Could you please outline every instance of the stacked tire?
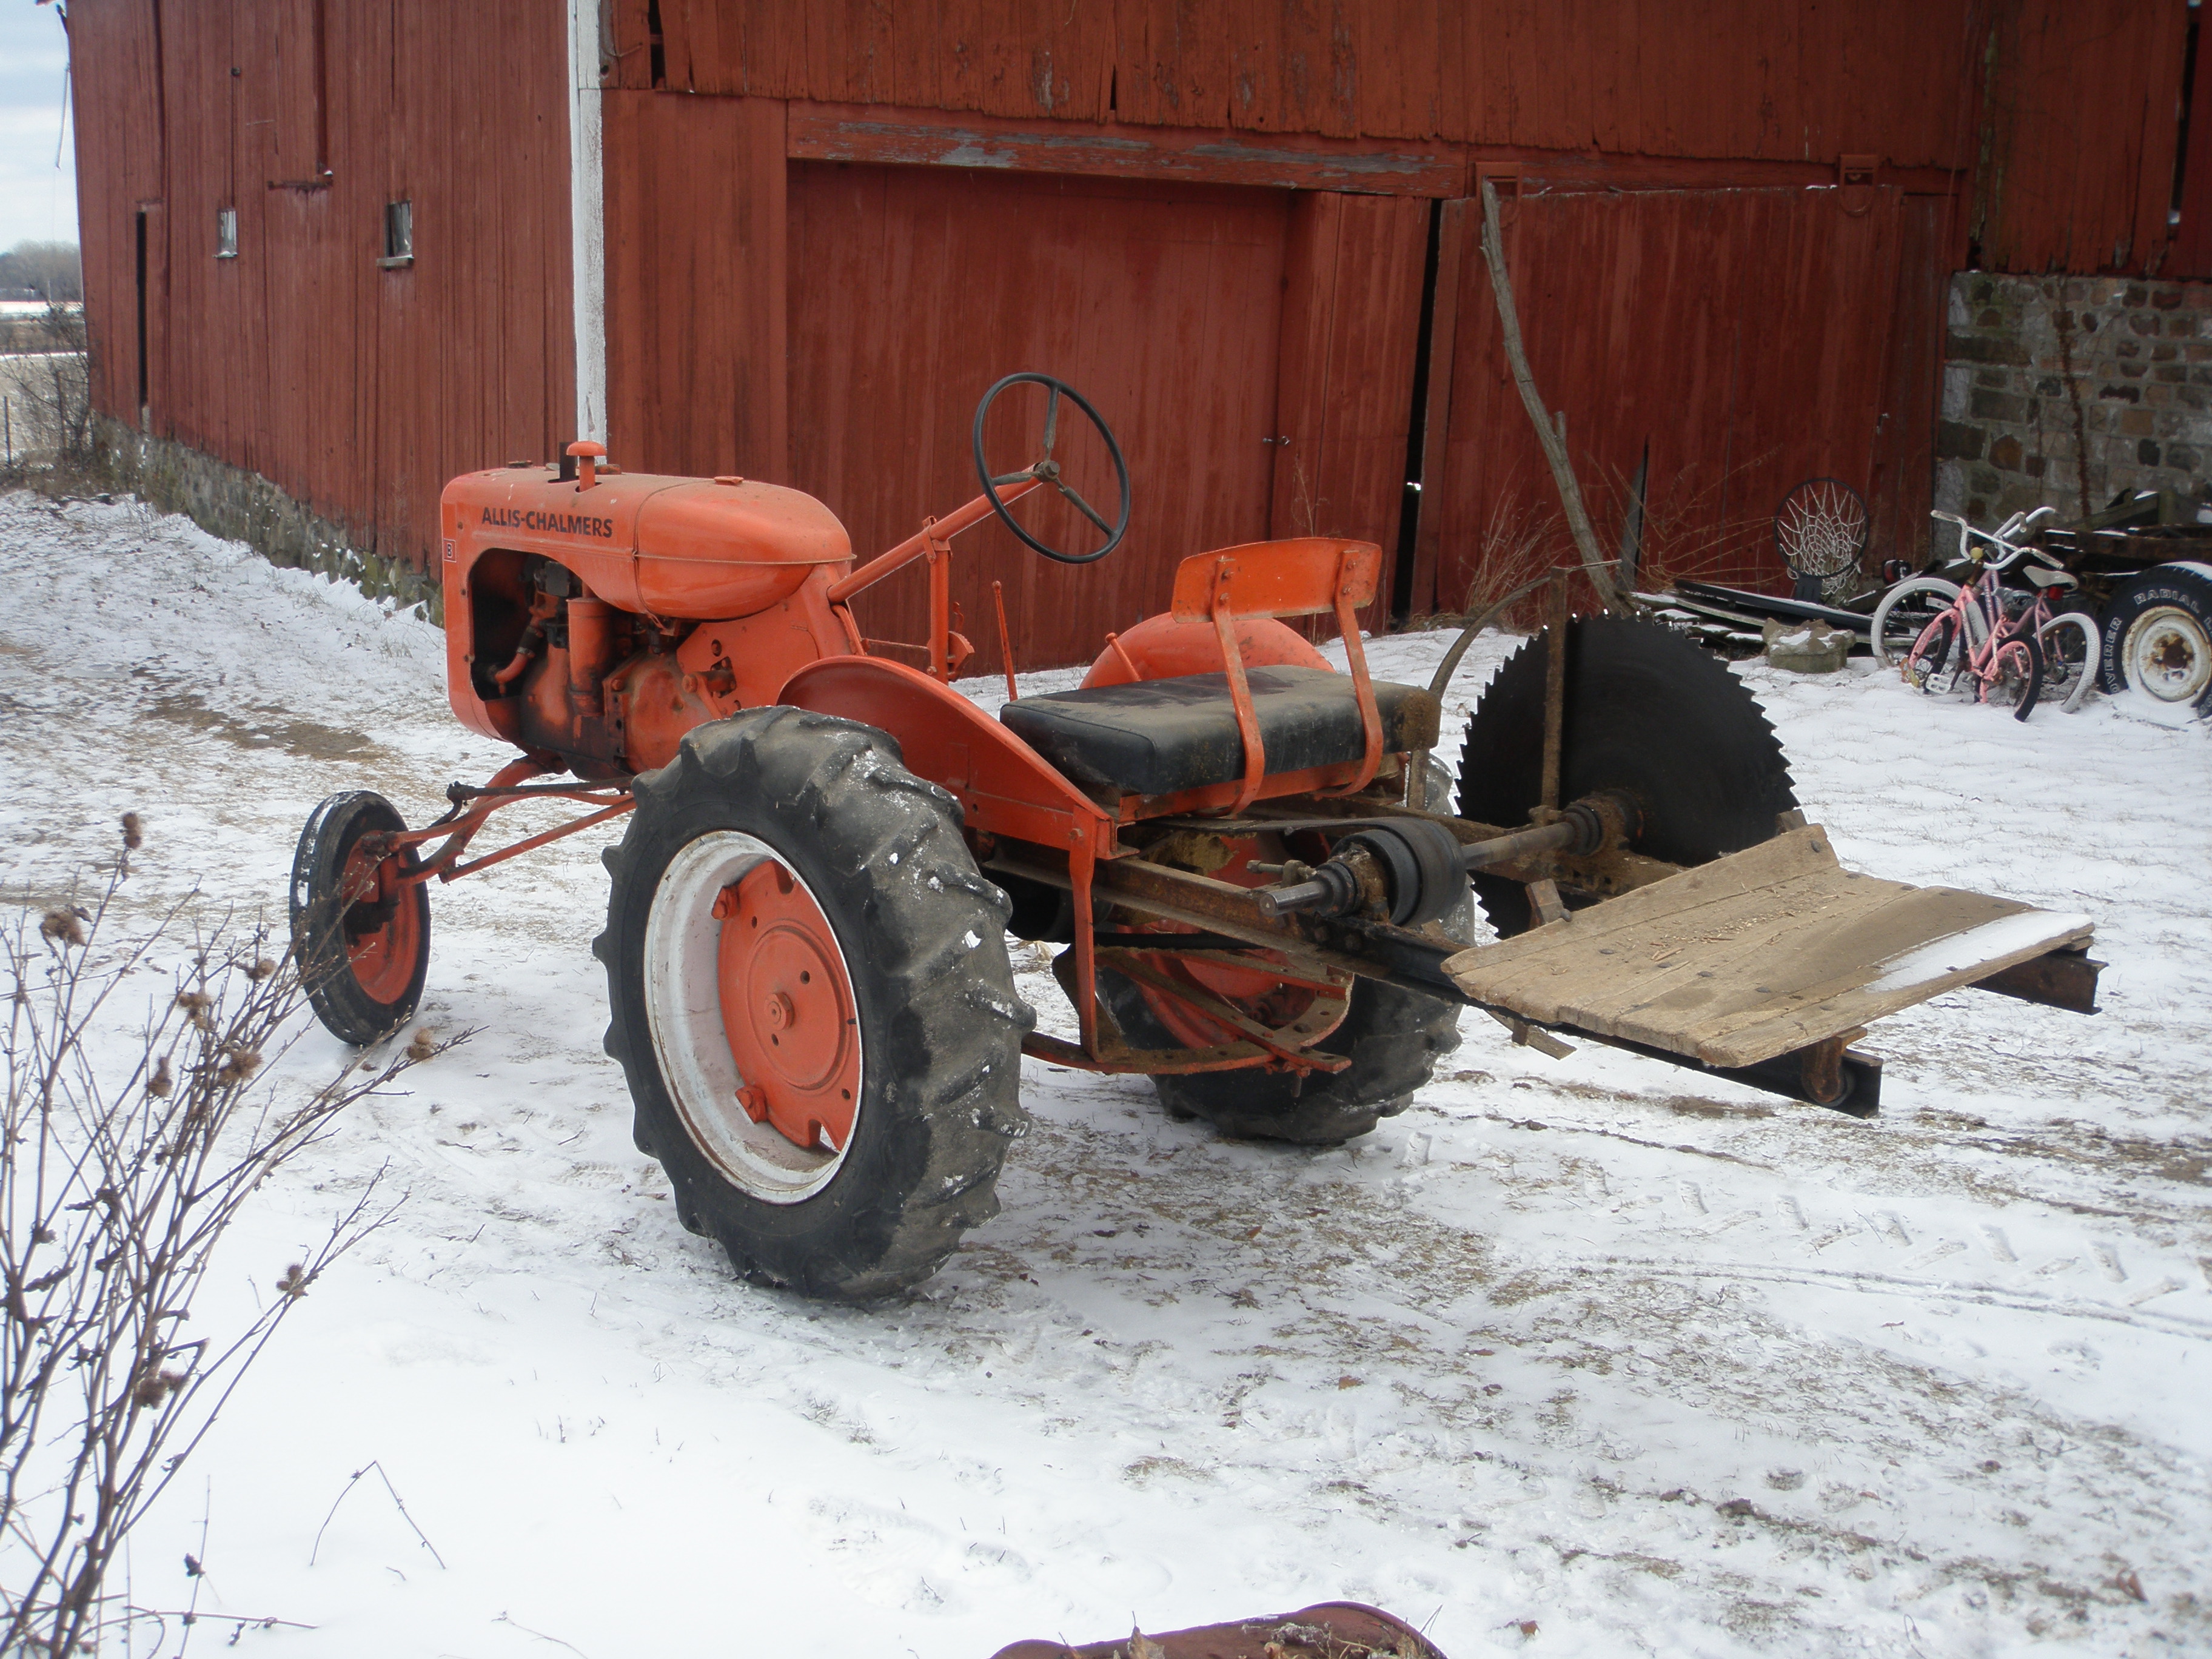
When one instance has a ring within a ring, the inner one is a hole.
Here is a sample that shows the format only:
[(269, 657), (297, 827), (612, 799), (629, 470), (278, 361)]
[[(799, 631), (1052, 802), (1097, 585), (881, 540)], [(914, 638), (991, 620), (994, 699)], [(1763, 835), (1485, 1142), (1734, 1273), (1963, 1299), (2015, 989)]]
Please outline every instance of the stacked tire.
[(2118, 586), (2106, 605), (2101, 620), (2101, 689), (2112, 695), (2126, 691), (2172, 708), (2212, 716), (2212, 565), (2179, 562), (2154, 566)]

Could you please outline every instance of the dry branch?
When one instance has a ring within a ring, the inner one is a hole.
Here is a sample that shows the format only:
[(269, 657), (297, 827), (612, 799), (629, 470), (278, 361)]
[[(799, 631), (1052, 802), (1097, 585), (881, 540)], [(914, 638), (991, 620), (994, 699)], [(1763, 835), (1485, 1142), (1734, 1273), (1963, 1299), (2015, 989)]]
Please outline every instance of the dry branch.
[(1563, 415), (1558, 422), (1545, 408), (1528, 361), (1511, 283), (1502, 248), (1495, 185), (1486, 179), (1481, 185), (1483, 209), (1482, 248), (1499, 313), (1501, 329), (1513, 378), (1549, 464), (1562, 501), (1568, 525), (1584, 569), (1607, 609), (1632, 614), (1635, 606), (1621, 593), (1589, 522), (1564, 438)]
[[(226, 1330), (196, 1321), (193, 1304), (231, 1222), (268, 1176), (319, 1140), (346, 1106), (382, 1088), (413, 1062), (407, 1055), (305, 1094), (272, 1078), (273, 1062), (301, 1026), (299, 968), (260, 931), (220, 926), (194, 938), (177, 910), (121, 950), (105, 949), (102, 936), (130, 861), (125, 851), (96, 905), (69, 913), (76, 927), (50, 927), (27, 909), (0, 940), (0, 962), (11, 982), (0, 1058), (0, 1126), (11, 1155), (0, 1162), (0, 1653), (75, 1651), (96, 1638), (104, 1619), (102, 1583), (118, 1548), (194, 1450), (277, 1327), (330, 1266), (390, 1217), (374, 1176), (331, 1221), (320, 1241), (288, 1264), (268, 1264), (280, 1291), (252, 1319)], [(182, 964), (127, 1038), (106, 1017), (125, 982), (149, 983), (155, 946), (183, 951)]]

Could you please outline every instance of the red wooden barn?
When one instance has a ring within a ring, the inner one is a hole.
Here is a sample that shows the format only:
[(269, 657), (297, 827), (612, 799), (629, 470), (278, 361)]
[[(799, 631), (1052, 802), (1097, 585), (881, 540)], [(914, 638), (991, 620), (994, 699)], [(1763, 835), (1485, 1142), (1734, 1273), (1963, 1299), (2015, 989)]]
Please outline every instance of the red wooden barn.
[[(1925, 520), (1948, 276), (1957, 269), (2212, 275), (2212, 118), (2185, 135), (2197, 14), (2180, 0), (76, 0), (70, 7), (86, 282), (101, 412), (264, 477), (372, 551), (423, 562), (447, 477), (598, 435), (632, 469), (783, 479), (828, 501), (867, 551), (973, 493), (966, 434), (976, 397), (1004, 372), (1037, 368), (1085, 389), (1124, 438), (1139, 501), (1129, 544), (1097, 568), (1048, 567), (988, 526), (963, 545), (961, 592), (974, 619), (1002, 576), (1024, 667), (1087, 659), (1103, 631), (1160, 605), (1175, 560), (1207, 547), (1316, 527), (1382, 543), (1396, 616), (1455, 610), (1483, 570), (1553, 535), (1551, 484), (1505, 367), (1479, 237), (1480, 181), (1500, 188), (1504, 243), (1538, 381), (1566, 432), (1603, 535), (1638, 468), (1648, 473), (1646, 558), (1676, 571), (1773, 580), (1768, 516), (1792, 483), (1832, 474), (1868, 495), (1877, 554), (1912, 550)], [(878, 632), (917, 633), (920, 580), (870, 600)]]

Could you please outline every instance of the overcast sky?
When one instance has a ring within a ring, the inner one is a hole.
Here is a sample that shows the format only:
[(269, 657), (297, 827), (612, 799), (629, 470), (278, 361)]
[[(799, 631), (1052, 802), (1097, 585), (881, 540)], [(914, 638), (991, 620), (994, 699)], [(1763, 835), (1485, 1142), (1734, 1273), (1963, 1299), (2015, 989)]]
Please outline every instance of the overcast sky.
[(60, 144), (61, 167), (55, 166), (58, 140), (63, 139), (63, 98), (67, 58), (66, 38), (52, 6), (25, 0), (0, 0), (0, 250), (25, 240), (73, 241), (78, 240), (73, 134)]

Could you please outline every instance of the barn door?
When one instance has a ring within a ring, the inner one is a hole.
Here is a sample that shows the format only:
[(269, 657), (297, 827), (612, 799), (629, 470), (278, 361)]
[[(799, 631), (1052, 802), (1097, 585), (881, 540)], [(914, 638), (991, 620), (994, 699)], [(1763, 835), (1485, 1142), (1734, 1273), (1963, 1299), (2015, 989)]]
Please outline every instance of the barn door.
[(1361, 614), (1364, 624), (1380, 628), (1388, 616), (1407, 475), (1407, 453), (1431, 205), (1422, 198), (1300, 191), (1292, 198), (1285, 272), (1269, 517), (1271, 535), (1335, 534), (1380, 543), (1386, 559), (1376, 605)]
[[(1502, 230), (1531, 368), (1547, 408), (1565, 412), (1569, 448), (1593, 525), (1608, 554), (1617, 546), (1632, 483), (1646, 453), (1642, 586), (1681, 575), (1781, 588), (1787, 581), (1771, 541), (1771, 515), (1790, 489), (1808, 477), (1834, 477), (1875, 497), (1877, 523), (1901, 539), (1917, 507), (1895, 442), (1924, 428), (1932, 384), (1925, 319), (1915, 313), (1914, 337), (1897, 341), (1904, 198), (1885, 186), (1853, 203), (1844, 191), (1781, 189), (1547, 193), (1504, 202)], [(1477, 245), (1480, 210), (1472, 204), (1459, 215), (1464, 247), (1457, 262), (1455, 330), (1437, 329), (1439, 345), (1449, 339), (1445, 443), (1423, 493), (1424, 537), (1436, 536), (1434, 605), (1445, 611), (1573, 555), (1546, 463), (1507, 368), (1488, 271)], [(1915, 270), (1923, 270), (1933, 246), (1925, 234), (1913, 237)]]
[[(791, 482), (827, 502), (845, 522), (862, 557), (885, 548), (976, 493), (969, 422), (981, 394), (1005, 374), (1031, 369), (1060, 377), (1089, 397), (1115, 430), (1129, 464), (1135, 505), (1127, 542), (1103, 562), (1075, 568), (1044, 562), (992, 522), (961, 538), (953, 588), (979, 653), (968, 672), (992, 672), (1000, 662), (991, 582), (1001, 580), (1017, 663), (1023, 670), (1091, 660), (1105, 635), (1166, 606), (1176, 563), (1187, 555), (1269, 534), (1285, 260), (1292, 199), (1285, 191), (1186, 183), (802, 161), (789, 167)], [(863, 595), (856, 608), (869, 635), (915, 641), (924, 630), (923, 582), (916, 571)]]

